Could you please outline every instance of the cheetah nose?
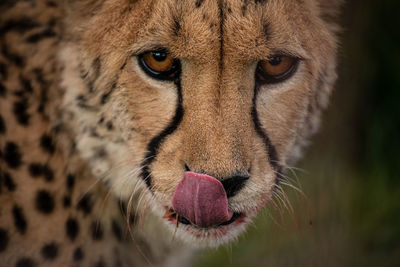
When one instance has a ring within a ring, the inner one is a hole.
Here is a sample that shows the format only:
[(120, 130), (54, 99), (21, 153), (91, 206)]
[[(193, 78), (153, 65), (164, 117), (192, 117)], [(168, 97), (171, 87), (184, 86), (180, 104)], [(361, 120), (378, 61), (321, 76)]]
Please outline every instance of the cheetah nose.
[(200, 227), (208, 227), (228, 221), (232, 218), (233, 212), (228, 209), (228, 200), (226, 192), (222, 183), (217, 179), (208, 175), (191, 172), (186, 172), (183, 178), (177, 187), (172, 200), (173, 209), (175, 210), (177, 214), (184, 217), (194, 224)]

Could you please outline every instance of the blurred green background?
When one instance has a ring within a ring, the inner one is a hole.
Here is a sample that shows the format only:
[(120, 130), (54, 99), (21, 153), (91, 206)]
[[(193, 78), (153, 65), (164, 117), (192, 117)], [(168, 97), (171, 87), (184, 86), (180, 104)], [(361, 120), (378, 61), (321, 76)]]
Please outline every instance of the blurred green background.
[(290, 175), (294, 180), (298, 177), (304, 196), (289, 188), (285, 188), (294, 209), (293, 213), (287, 211), (281, 214), (272, 208), (265, 209), (248, 232), (235, 243), (216, 250), (207, 250), (197, 260), (195, 267), (230, 266), (325, 266), (400, 266), (400, 181), (399, 176), (400, 158), (398, 154), (400, 145), (400, 0), (348, 0), (344, 7), (340, 21), (342, 26), (339, 71), (340, 76), (331, 100), (331, 105), (324, 115), (322, 129), (313, 139), (313, 143), (306, 151), (304, 159), (296, 165), (302, 170), (295, 170), (296, 175)]

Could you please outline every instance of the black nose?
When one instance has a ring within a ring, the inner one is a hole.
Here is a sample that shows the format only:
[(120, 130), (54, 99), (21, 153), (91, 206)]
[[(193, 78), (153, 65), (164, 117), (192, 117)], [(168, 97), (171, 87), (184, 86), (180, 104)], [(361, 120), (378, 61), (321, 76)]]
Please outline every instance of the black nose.
[(239, 174), (222, 180), (220, 180), (226, 192), (228, 198), (231, 197), (233, 197), (238, 191), (242, 189), (246, 182), (249, 178), (249, 175)]

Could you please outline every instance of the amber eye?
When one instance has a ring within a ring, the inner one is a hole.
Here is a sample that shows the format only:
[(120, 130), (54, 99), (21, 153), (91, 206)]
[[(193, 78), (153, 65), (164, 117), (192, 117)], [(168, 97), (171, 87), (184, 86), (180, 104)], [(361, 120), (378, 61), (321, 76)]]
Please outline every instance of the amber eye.
[(162, 50), (158, 51), (154, 51), (146, 52), (140, 55), (139, 56), (139, 63), (143, 70), (150, 76), (157, 79), (166, 80), (171, 80), (175, 79), (180, 69), (178, 60), (173, 58), (168, 52)]
[(277, 83), (287, 79), (294, 73), (297, 67), (298, 63), (298, 58), (293, 57), (289, 56), (279, 55), (274, 55), (268, 60), (264, 60), (260, 61), (258, 66), (256, 75), (257, 79), (260, 83)]

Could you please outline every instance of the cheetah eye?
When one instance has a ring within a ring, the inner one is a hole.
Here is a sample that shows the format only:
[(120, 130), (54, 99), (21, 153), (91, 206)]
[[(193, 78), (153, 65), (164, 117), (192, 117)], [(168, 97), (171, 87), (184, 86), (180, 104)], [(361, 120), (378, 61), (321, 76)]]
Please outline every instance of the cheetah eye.
[(268, 60), (263, 60), (258, 63), (256, 74), (257, 81), (262, 84), (269, 84), (278, 83), (283, 81), (291, 77), (296, 70), (298, 65), (299, 59), (295, 57), (282, 55), (274, 55)]
[(159, 50), (153, 51), (143, 53), (138, 56), (139, 62), (140, 67), (145, 71), (145, 73), (154, 78), (162, 80), (174, 80), (178, 76), (180, 69), (180, 65), (179, 60), (175, 59), (167, 52), (163, 50)]

